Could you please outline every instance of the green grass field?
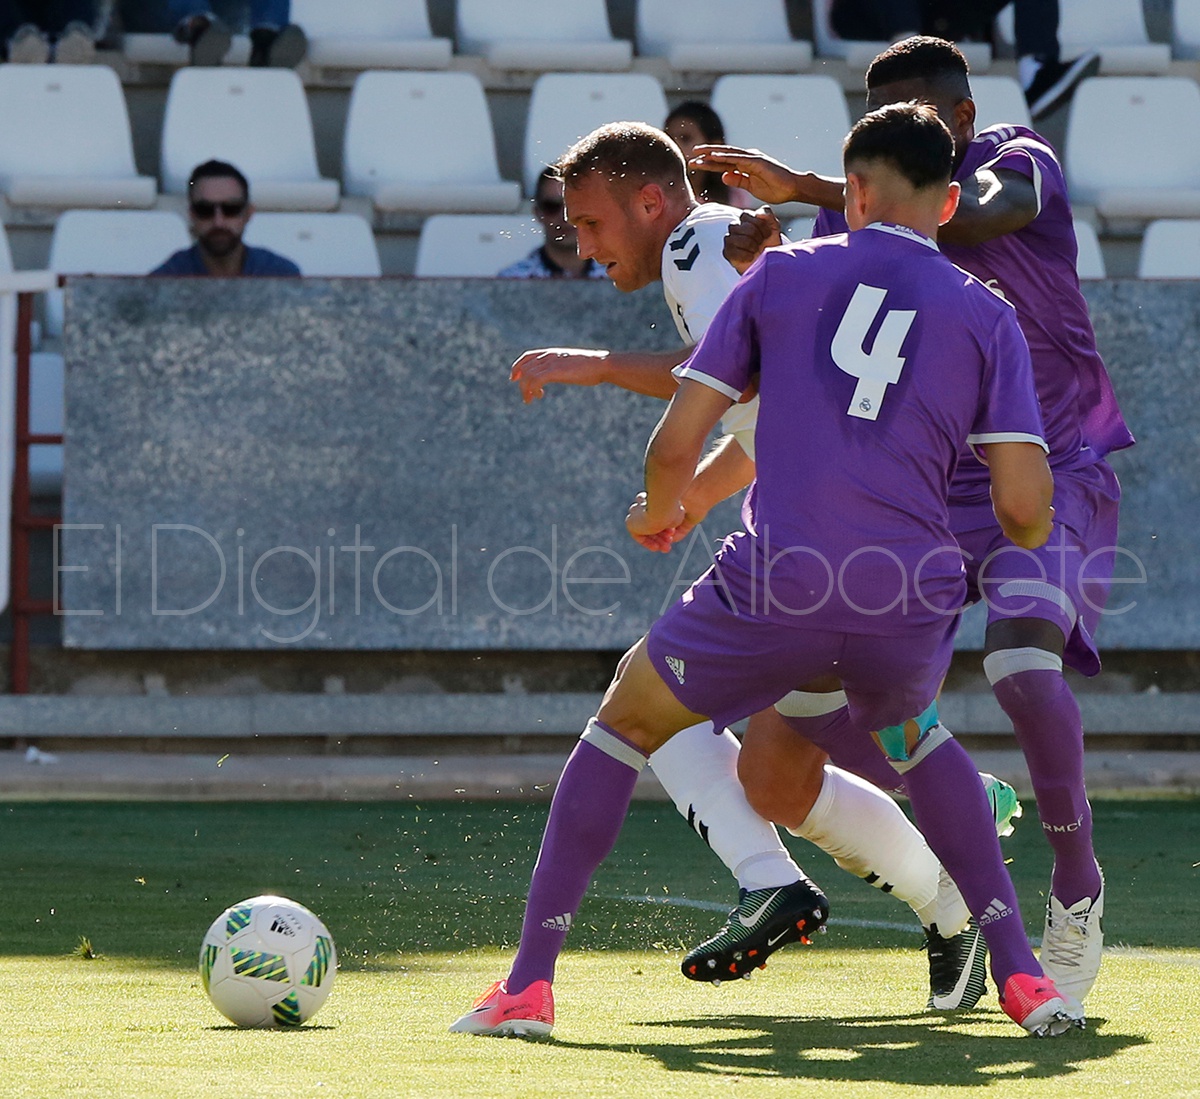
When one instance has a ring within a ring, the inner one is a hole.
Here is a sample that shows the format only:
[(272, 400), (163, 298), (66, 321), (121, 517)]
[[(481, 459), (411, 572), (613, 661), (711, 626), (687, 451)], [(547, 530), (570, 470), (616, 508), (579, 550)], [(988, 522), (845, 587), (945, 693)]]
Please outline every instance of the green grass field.
[[(681, 951), (720, 922), (720, 913), (678, 902), (729, 903), (733, 889), (720, 866), (667, 805), (635, 805), (615, 854), (601, 870), (576, 924), (555, 985), (559, 1017), (554, 1040), (527, 1043), (451, 1035), (445, 1029), (489, 981), (506, 973), (546, 809), (541, 805), (4, 804), (0, 814), (0, 1097), (336, 1096), (691, 1097), (950, 1095), (985, 1086), (1002, 1096), (1110, 1096), (1122, 1089), (1148, 1097), (1200, 1095), (1196, 1063), (1200, 1048), (1200, 803), (1158, 800), (1097, 803), (1097, 840), (1109, 883), (1106, 924), (1111, 949), (1089, 1006), (1089, 1030), (1052, 1041), (1028, 1039), (1000, 1013), (993, 994), (965, 1018), (924, 1014), (926, 963), (907, 911), (795, 840), (796, 856), (830, 893), (834, 926), (812, 947), (783, 950), (755, 979), (714, 988), (687, 983), (677, 972)], [(238, 1031), (208, 1005), (195, 970), (200, 937), (223, 907), (261, 891), (289, 895), (318, 911), (337, 940), (341, 968), (330, 1001), (312, 1023), (297, 1031)], [(1035, 819), (1028, 815), (1005, 843), (1031, 933), (1038, 934), (1050, 860)], [(88, 960), (74, 952), (85, 935), (100, 957)]]

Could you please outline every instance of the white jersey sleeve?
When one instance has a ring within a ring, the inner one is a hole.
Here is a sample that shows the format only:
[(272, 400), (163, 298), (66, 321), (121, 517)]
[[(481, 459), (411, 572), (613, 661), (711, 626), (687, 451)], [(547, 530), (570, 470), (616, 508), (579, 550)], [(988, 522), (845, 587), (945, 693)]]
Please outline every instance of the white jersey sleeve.
[[(740, 275), (723, 256), (724, 240), (729, 226), (739, 220), (742, 210), (710, 202), (697, 207), (673, 231), (664, 247), (662, 258), (662, 279), (665, 298), (682, 340), (691, 346), (700, 340), (729, 292), (739, 281)], [(749, 402), (734, 405), (721, 421), (722, 432), (733, 435), (749, 457), (754, 458), (754, 435), (758, 406), (758, 397)]]

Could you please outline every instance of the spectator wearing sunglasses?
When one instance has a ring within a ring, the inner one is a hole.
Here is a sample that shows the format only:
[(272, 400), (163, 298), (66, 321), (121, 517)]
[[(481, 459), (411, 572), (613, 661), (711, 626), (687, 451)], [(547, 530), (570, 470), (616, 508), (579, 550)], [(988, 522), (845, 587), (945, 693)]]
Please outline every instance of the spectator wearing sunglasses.
[(176, 252), (150, 274), (157, 275), (190, 275), (224, 277), (253, 276), (299, 276), (301, 271), (294, 262), (267, 249), (245, 245), (241, 239), (254, 210), (249, 200), (249, 185), (243, 174), (234, 165), (210, 159), (194, 169), (188, 182), (189, 223), (195, 242), (191, 247)]
[(578, 254), (576, 229), (566, 221), (563, 194), (563, 185), (551, 168), (545, 168), (539, 177), (533, 202), (534, 213), (544, 232), (544, 243), (524, 258), (500, 271), (497, 277), (534, 279), (555, 278), (604, 278), (606, 270), (592, 259), (581, 259)]

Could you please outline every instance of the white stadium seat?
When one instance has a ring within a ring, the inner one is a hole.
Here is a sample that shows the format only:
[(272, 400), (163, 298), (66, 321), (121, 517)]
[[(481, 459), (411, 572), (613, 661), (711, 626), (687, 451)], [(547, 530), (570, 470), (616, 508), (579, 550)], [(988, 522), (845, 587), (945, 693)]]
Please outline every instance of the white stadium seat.
[[(841, 38), (833, 30), (829, 17), (832, 0), (811, 0), (814, 37), (818, 55), (822, 57), (843, 59), (850, 68), (865, 71), (874, 57), (891, 44), (885, 41), (851, 40)], [(973, 73), (985, 73), (991, 65), (992, 53), (989, 43), (960, 43), (960, 48), (966, 57)]]
[(129, 118), (121, 86), (115, 72), (107, 66), (2, 65), (0, 71), (0, 189), (11, 205), (61, 208), (79, 206), (148, 208), (154, 204), (158, 190), (154, 178), (136, 174)]
[(469, 73), (365, 72), (356, 79), (350, 103), (344, 139), (343, 174), (346, 193), (371, 197), (377, 210), (419, 213), (458, 212), (514, 212), (521, 201), (519, 184), (501, 179), (497, 164), (495, 140), (483, 89), (477, 77)]
[(500, 69), (534, 71), (568, 70), (611, 71), (629, 69), (632, 59), (632, 43), (613, 39), (604, 0), (456, 0), (458, 50), (465, 54), (482, 55), (490, 66)]
[(1156, 220), (1149, 225), (1143, 238), (1139, 261), (1138, 278), (1179, 279), (1200, 279), (1200, 219), (1182, 220)]
[[(1141, 0), (1060, 0), (1059, 38), (1062, 58), (1068, 60), (1093, 49), (1101, 54), (1101, 74), (1106, 75), (1150, 75), (1166, 73), (1171, 59), (1171, 46), (1151, 42), (1148, 35)], [(1013, 9), (1011, 5), (1005, 8), (997, 22), (1001, 38), (1009, 43), (1014, 41)]]
[(252, 201), (258, 208), (290, 210), (332, 210), (339, 202), (338, 182), (319, 177), (310, 112), (302, 85), (295, 71), (281, 69), (184, 68), (174, 73), (167, 98), (162, 140), (162, 179), (165, 192), (183, 195), (192, 168), (211, 157), (232, 163), (250, 180)]
[(1190, 60), (1200, 58), (1200, 0), (1174, 0), (1173, 11), (1173, 44), (1175, 57)]
[(1106, 266), (1096, 229), (1088, 222), (1075, 219), (1074, 226), (1078, 247), (1076, 268), (1078, 277), (1082, 280), (1092, 280), (1106, 278)]
[(246, 244), (269, 249), (295, 262), (305, 276), (334, 277), (378, 277), (382, 273), (380, 260), (371, 227), (365, 219), (353, 213), (268, 213), (255, 213), (250, 221), (243, 238)]
[(335, 4), (327, 0), (292, 0), (290, 20), (303, 28), (309, 40), (307, 59), (311, 66), (363, 69), (394, 68), (419, 69), (446, 69), (453, 51), (450, 39), (432, 37), (425, 0), (340, 0)]
[[(63, 434), (65, 421), (65, 371), (63, 355), (54, 352), (38, 351), (31, 354), (30, 375), (30, 429), (32, 434)], [(35, 493), (55, 494), (62, 491), (63, 459), (61, 446), (36, 445), (30, 448), (29, 457), (30, 485)]]
[[(714, 87), (711, 104), (724, 122), (727, 138), (731, 144), (759, 149), (800, 171), (812, 171), (825, 175), (841, 176), (841, 144), (851, 124), (845, 96), (839, 83), (831, 77), (820, 75), (732, 75), (719, 78)], [(783, 209), (785, 215), (806, 212), (804, 204), (787, 204)]]
[(808, 69), (812, 61), (812, 44), (791, 39), (783, 0), (690, 0), (685, 4), (675, 0), (637, 0), (637, 46), (640, 55), (663, 57), (675, 71), (718, 72), (794, 72)]
[(1071, 105), (1065, 144), (1065, 169), (1072, 199), (1076, 205), (1092, 205), (1106, 222), (1144, 221), (1162, 217), (1200, 217), (1200, 143), (1190, 137), (1200, 132), (1200, 86), (1184, 77), (1115, 77), (1088, 79), (1078, 88)]
[[(56, 222), (50, 245), (49, 269), (59, 275), (145, 275), (158, 266), (173, 253), (191, 243), (186, 223), (178, 214), (168, 211), (118, 211), (72, 210), (63, 213)], [(46, 332), (58, 337), (63, 332), (63, 299), (61, 291), (50, 291), (46, 299)]]
[(987, 127), (1000, 124), (1019, 124), (1027, 127), (1031, 125), (1030, 112), (1023, 92), (1018, 82), (1011, 77), (990, 75), (977, 76), (972, 75), (970, 79), (972, 98), (976, 106), (976, 116), (975, 129), (977, 133)]
[(534, 194), (537, 178), (546, 166), (555, 162), (577, 140), (603, 124), (618, 121), (638, 121), (661, 127), (665, 120), (668, 108), (662, 87), (654, 77), (643, 73), (547, 73), (538, 78), (532, 92), (527, 123), (524, 152), (524, 184), (527, 195)]
[(425, 220), (419, 241), (415, 272), (418, 277), (489, 277), (530, 253), (544, 242), (544, 231), (537, 221), (525, 215), (435, 215)]

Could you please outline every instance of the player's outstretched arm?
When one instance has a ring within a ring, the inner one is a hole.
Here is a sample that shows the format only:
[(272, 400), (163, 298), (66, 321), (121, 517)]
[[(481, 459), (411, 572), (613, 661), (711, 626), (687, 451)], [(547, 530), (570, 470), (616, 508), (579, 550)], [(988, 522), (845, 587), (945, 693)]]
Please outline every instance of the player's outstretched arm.
[(993, 509), (1004, 533), (1015, 545), (1028, 549), (1037, 549), (1049, 539), (1054, 512), (1051, 502), (1053, 491), (1053, 479), (1042, 446), (1027, 442), (993, 442), (984, 447), (990, 472)]
[(696, 147), (688, 167), (695, 170), (720, 171), (727, 185), (747, 190), (766, 203), (802, 202), (842, 212), (845, 204), (844, 179), (824, 176), (809, 172), (797, 172), (781, 162), (757, 150), (728, 145), (701, 145)]
[(756, 474), (755, 465), (733, 435), (727, 435), (719, 439), (710, 452), (702, 459), (690, 484), (685, 491), (681, 500), (685, 512), (683, 522), (675, 529), (674, 541), (680, 540), (705, 518), (712, 507), (745, 488), (752, 482)]
[(954, 217), (939, 229), (939, 240), (947, 243), (970, 246), (1017, 231), (1037, 217), (1039, 211), (1037, 193), (1032, 180), (1016, 171), (982, 169), (973, 176), (962, 181), (959, 204)]
[(700, 382), (684, 379), (670, 405), (651, 436), (645, 460), (645, 495), (631, 510), (625, 522), (631, 536), (648, 548), (663, 548), (646, 540), (663, 539), (668, 549), (674, 531), (684, 521), (685, 513), (681, 500), (692, 481), (708, 434), (731, 405), (729, 397)]
[(687, 358), (690, 349), (686, 348), (664, 352), (618, 352), (588, 349), (555, 347), (528, 350), (516, 360), (511, 368), (510, 379), (518, 384), (524, 403), (530, 403), (544, 396), (544, 387), (549, 384), (592, 386), (607, 383), (645, 395), (669, 401), (676, 391), (676, 380), (670, 371)]

